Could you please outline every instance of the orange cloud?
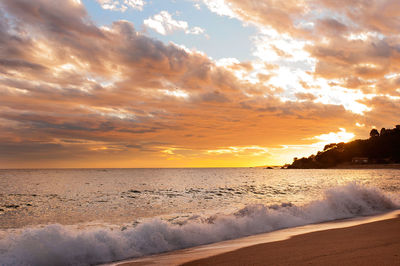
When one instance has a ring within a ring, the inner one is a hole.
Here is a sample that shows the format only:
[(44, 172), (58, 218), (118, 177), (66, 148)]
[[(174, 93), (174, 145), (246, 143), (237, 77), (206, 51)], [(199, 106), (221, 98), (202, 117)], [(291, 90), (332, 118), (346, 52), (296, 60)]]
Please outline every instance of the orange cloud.
[[(358, 135), (362, 134), (355, 120), (368, 126), (374, 121), (385, 123), (396, 116), (378, 118), (387, 102), (393, 104), (391, 111), (398, 109), (397, 101), (389, 97), (364, 99), (361, 102), (374, 108), (363, 116), (349, 111), (339, 104), (317, 102), (320, 96), (314, 92), (320, 88), (309, 80), (297, 83), (291, 99), (287, 90), (271, 83), (281, 69), (277, 63), (259, 62), (216, 62), (201, 53), (185, 49), (173, 44), (166, 45), (139, 32), (128, 21), (117, 21), (108, 26), (97, 27), (90, 19), (83, 5), (75, 1), (25, 0), (5, 0), (1, 2), (0, 23), (0, 73), (0, 167), (83, 167), (240, 166), (287, 162), (288, 157), (281, 155), (279, 161), (274, 158), (274, 151), (283, 155), (282, 145), (309, 145), (310, 138), (344, 128)], [(370, 85), (369, 78), (378, 79), (383, 89), (377, 88), (373, 93), (384, 92), (393, 95), (397, 85), (397, 76), (385, 83), (383, 76), (396, 70), (398, 61), (395, 41), (370, 39), (363, 41), (336, 39), (334, 34), (327, 35), (331, 42), (326, 43), (312, 32), (298, 27), (294, 20), (304, 18), (309, 9), (307, 1), (231, 1), (236, 15), (245, 20), (272, 27), (277, 30), (313, 41), (306, 49), (317, 61), (315, 72), (301, 72), (305, 78), (321, 76), (339, 83), (350, 83), (350, 75), (355, 75), (354, 88)], [(341, 35), (349, 34), (349, 26), (334, 20), (321, 20), (319, 32), (325, 27)], [(283, 47), (274, 46), (279, 57), (289, 57)], [(327, 8), (332, 3), (324, 3)]]

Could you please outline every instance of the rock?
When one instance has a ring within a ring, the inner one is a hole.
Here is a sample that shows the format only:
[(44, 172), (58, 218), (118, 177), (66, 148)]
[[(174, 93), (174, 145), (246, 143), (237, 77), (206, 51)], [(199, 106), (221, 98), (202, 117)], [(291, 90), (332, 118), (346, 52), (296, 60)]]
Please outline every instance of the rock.
[(6, 208), (11, 208), (16, 209), (20, 207), (19, 205), (11, 204), (9, 205), (5, 205)]

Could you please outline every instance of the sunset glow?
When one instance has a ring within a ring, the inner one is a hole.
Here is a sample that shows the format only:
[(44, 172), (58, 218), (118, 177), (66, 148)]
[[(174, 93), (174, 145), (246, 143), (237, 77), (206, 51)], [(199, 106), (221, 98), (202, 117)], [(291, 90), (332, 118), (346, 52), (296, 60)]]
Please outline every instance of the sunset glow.
[(370, 128), (390, 127), (399, 123), (400, 97), (400, 47), (399, 28), (400, 2), (392, 0), (354, 1), (306, 1), (171, 0), (62, 0), (0, 0), (0, 168), (107, 167), (242, 167), (291, 163), (294, 157), (310, 156), (327, 144), (369, 137)]
[(334, 143), (347, 142), (353, 139), (355, 135), (352, 133), (348, 132), (347, 133), (345, 129), (341, 128), (340, 131), (341, 132), (331, 132), (327, 134), (322, 134), (318, 136), (315, 136), (314, 138), (319, 140), (324, 143)]

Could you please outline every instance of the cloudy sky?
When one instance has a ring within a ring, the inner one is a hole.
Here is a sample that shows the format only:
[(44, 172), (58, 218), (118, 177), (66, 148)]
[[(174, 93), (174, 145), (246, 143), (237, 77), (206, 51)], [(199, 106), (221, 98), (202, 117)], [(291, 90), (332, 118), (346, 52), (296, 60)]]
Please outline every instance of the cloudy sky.
[(0, 0), (0, 168), (45, 167), (197, 167), (278, 165), (292, 162), (293, 157), (307, 156), (319, 150), (328, 143), (368, 137), (371, 128), (392, 127), (400, 122), (400, 0), (262, 0), (255, 1), (225, 0)]

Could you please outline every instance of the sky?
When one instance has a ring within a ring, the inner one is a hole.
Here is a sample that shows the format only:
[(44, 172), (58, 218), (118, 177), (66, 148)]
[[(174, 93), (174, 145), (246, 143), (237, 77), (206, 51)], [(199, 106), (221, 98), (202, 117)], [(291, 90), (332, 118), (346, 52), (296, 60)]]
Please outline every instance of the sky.
[(308, 156), (322, 149), (326, 144), (369, 137), (370, 128), (391, 128), (400, 123), (400, 0), (261, 0), (257, 1), (215, 0), (0, 0), (0, 168), (161, 167), (247, 167), (291, 163), (294, 157)]

